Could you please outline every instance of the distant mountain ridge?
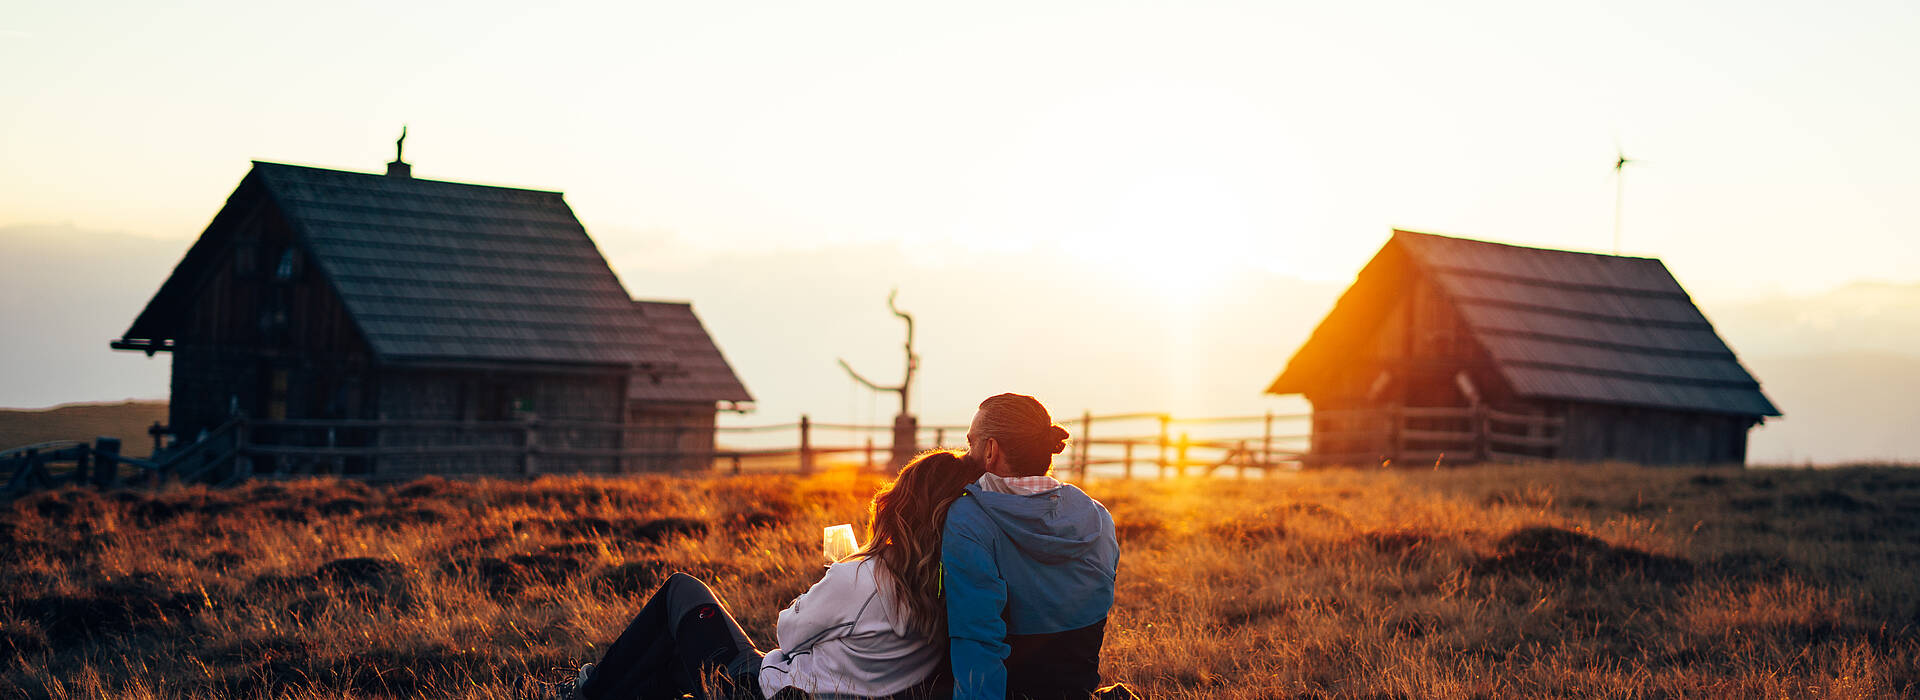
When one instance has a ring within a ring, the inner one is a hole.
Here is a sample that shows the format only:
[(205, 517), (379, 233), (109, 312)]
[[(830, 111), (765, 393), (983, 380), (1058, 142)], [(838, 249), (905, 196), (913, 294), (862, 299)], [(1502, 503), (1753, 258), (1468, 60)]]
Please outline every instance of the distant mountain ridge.
[(1920, 461), (1920, 400), (1920, 357), (1886, 352), (1858, 351), (1784, 356), (1752, 356), (1743, 359), (1761, 381), (1764, 390), (1786, 415), (1750, 432), (1749, 464), (1769, 464)]
[(1920, 284), (1859, 281), (1807, 296), (1780, 295), (1737, 301), (1701, 304), (1704, 311), (1730, 346), (1742, 356), (1802, 356), (1839, 353), (1886, 353), (1920, 357)]
[(154, 422), (166, 423), (168, 402), (163, 401), (126, 401), (114, 403), (91, 403), (69, 404), (38, 410), (0, 409), (0, 449), (60, 440), (89, 441), (98, 436), (116, 437), (122, 439), (122, 454), (143, 457), (151, 453), (152, 443), (146, 429)]

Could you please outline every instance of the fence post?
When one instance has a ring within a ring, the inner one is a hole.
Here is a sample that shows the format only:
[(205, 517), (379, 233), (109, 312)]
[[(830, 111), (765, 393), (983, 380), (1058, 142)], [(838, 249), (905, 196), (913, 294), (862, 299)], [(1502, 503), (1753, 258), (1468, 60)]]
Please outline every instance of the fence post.
[[(365, 466), (367, 476), (371, 478), (378, 475), (380, 459), (379, 452), (383, 445), (382, 432), (383, 428), (377, 423), (362, 433), (366, 442), (371, 449), (366, 458)], [(382, 413), (378, 416), (383, 420), (386, 414)]]
[(1271, 462), (1272, 450), (1274, 414), (1269, 408), (1264, 415), (1264, 430), (1259, 464), (1264, 473), (1270, 474), (1272, 466)]
[(875, 470), (874, 456), (875, 450), (874, 440), (871, 434), (867, 434), (865, 441), (865, 460), (864, 469), (870, 472)]
[(23, 453), (9, 459), (16, 465), (13, 472), (9, 477), (4, 490), (0, 492), (10, 498), (20, 494), (15, 491), (24, 492), (26, 473), (30, 466), (27, 455)]
[(118, 485), (118, 458), (121, 451), (121, 440), (113, 437), (100, 436), (95, 438), (95, 445), (92, 451), (94, 455), (94, 484), (103, 490)]
[[(1529, 440), (1528, 451), (1538, 449), (1533, 443), (1539, 438), (1544, 437), (1545, 429), (1542, 419), (1547, 416), (1543, 415), (1534, 415), (1530, 410), (1526, 416), (1526, 436)], [(1551, 453), (1558, 457), (1559, 450), (1554, 449)], [(1564, 437), (1565, 431), (1563, 426), (1560, 433)]]
[(165, 426), (160, 422), (156, 420), (147, 430), (153, 441), (153, 447), (150, 457), (154, 459), (158, 459), (164, 446), (164, 440)]
[(43, 488), (47, 486), (47, 478), (38, 449), (30, 449), (25, 453), (21, 467), (16, 472), (14, 484), (28, 488)]
[(1180, 435), (1177, 451), (1178, 459), (1176, 467), (1176, 475), (1182, 478), (1187, 477), (1187, 467), (1188, 455), (1190, 444), (1189, 434), (1183, 431)]
[(889, 453), (888, 472), (896, 472), (905, 466), (918, 452), (917, 436), (918, 430), (918, 418), (914, 415), (903, 413), (896, 416), (893, 427)]
[(1389, 404), (1387, 413), (1389, 422), (1388, 431), (1388, 451), (1387, 464), (1399, 461), (1403, 450), (1402, 437), (1404, 420), (1400, 404)]
[(734, 475), (738, 475), (742, 474), (742, 454), (736, 451), (731, 454), (732, 471)]
[(943, 426), (935, 430), (934, 448), (945, 448), (945, 443), (944, 437), (946, 430)]
[[(337, 477), (344, 473), (344, 458), (335, 453), (330, 459), (330, 474)], [(338, 444), (337, 433), (336, 427), (327, 427), (327, 447), (331, 450), (337, 448)]]
[(234, 449), (232, 481), (237, 481), (251, 476), (253, 472), (252, 458), (247, 451), (250, 444), (250, 422), (246, 415), (242, 414), (235, 426), (234, 433)]
[(802, 414), (799, 421), (799, 469), (801, 474), (810, 474), (815, 470), (814, 455), (811, 444), (811, 423), (808, 415)]
[(1237, 473), (1237, 479), (1245, 480), (1248, 463), (1252, 458), (1251, 454), (1247, 452), (1247, 441), (1239, 440), (1236, 452), (1238, 456)]
[(90, 475), (89, 470), (91, 453), (83, 446), (74, 453), (75, 468), (69, 478), (70, 483), (78, 486), (90, 483)]
[(538, 434), (536, 422), (530, 419), (524, 422), (522, 429), (523, 438), (522, 442), (521, 469), (523, 476), (530, 477), (538, 474), (539, 466), (536, 454), (538, 447)]
[[(694, 467), (693, 463), (699, 456), (690, 456), (686, 454), (684, 443), (685, 424), (676, 423), (671, 434), (671, 457), (669, 457), (669, 471), (676, 473), (689, 470)], [(706, 471), (712, 468), (711, 455), (707, 455), (709, 461), (700, 471)]]
[(1092, 421), (1091, 410), (1083, 411), (1081, 437), (1078, 451), (1080, 479), (1082, 483), (1087, 482), (1090, 464), (1090, 449), (1091, 443), (1090, 432)]
[(1159, 424), (1157, 465), (1160, 479), (1165, 479), (1168, 466), (1169, 428), (1170, 418), (1169, 414), (1162, 414), (1158, 416)]
[(1473, 414), (1473, 418), (1475, 437), (1475, 457), (1478, 462), (1487, 462), (1490, 458), (1490, 420), (1487, 407), (1483, 404), (1475, 404)]
[(1124, 444), (1124, 478), (1127, 480), (1132, 480), (1134, 476), (1133, 471), (1133, 455), (1134, 443), (1130, 437)]
[[(147, 488), (157, 491), (164, 483), (166, 473), (170, 470), (173, 460), (171, 456), (164, 460), (160, 459), (160, 454), (157, 452), (149, 456), (154, 461), (154, 467), (150, 469), (135, 469), (135, 475), (144, 473)], [(176, 442), (176, 447), (180, 446)]]

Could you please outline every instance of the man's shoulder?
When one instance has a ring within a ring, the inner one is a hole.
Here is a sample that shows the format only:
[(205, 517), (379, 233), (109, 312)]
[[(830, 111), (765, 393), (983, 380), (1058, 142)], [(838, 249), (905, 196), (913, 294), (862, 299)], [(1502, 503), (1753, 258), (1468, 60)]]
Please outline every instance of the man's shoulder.
[(1102, 515), (1110, 518), (1109, 512), (1105, 505), (1077, 486), (1069, 483), (1064, 483), (1054, 492), (1065, 498), (1083, 502), (1098, 510)]
[(963, 495), (954, 500), (947, 513), (945, 527), (946, 534), (950, 536), (956, 532), (975, 535), (996, 530), (984, 508), (980, 503), (974, 489), (970, 488)]

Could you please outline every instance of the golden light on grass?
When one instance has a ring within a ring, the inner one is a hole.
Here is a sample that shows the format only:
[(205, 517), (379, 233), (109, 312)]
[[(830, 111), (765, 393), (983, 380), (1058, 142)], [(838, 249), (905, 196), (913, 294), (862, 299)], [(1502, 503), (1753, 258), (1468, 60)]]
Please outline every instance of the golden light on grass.
[[(1920, 568), (1920, 475), (1897, 469), (1746, 471), (1536, 466), (1449, 471), (1307, 473), (1254, 481), (1095, 482), (1088, 490), (1111, 508), (1123, 545), (1117, 604), (1109, 624), (1102, 674), (1164, 698), (1383, 697), (1889, 697), (1912, 693), (1920, 682), (1920, 596), (1910, 586)], [(371, 695), (507, 698), (526, 677), (555, 680), (599, 654), (666, 574), (682, 569), (712, 582), (755, 639), (768, 643), (777, 611), (821, 574), (820, 527), (861, 520), (877, 478), (837, 469), (812, 477), (599, 480), (549, 477), (531, 483), (428, 480), (378, 488), (333, 481), (262, 483), (237, 490), (175, 489), (157, 495), (69, 490), (25, 499), (0, 514), (0, 695), (26, 697), (351, 697)]]

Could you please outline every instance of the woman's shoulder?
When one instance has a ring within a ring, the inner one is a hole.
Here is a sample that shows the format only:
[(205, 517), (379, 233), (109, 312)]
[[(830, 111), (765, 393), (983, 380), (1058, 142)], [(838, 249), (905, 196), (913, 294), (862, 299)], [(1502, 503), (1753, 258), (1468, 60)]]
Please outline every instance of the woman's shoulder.
[(822, 580), (834, 580), (852, 583), (871, 582), (875, 577), (875, 573), (886, 565), (877, 558), (858, 557), (860, 558), (851, 558), (830, 564)]

